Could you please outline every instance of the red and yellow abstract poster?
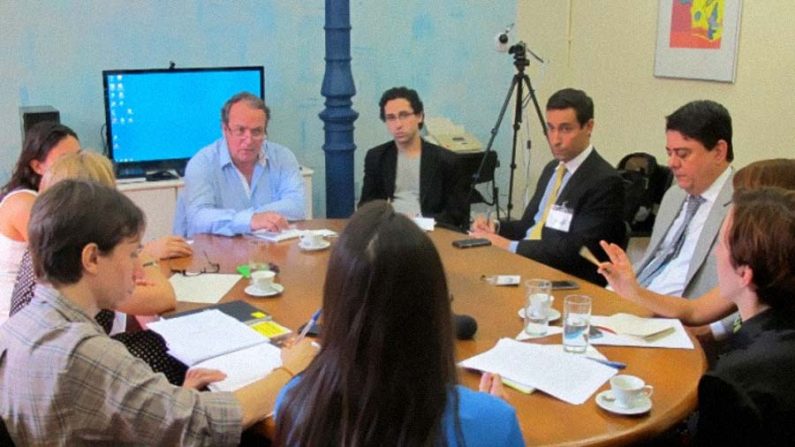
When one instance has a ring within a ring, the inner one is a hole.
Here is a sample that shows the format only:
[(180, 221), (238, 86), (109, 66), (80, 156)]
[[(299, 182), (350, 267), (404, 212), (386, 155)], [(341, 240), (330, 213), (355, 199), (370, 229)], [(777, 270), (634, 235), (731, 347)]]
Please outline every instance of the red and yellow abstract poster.
[(670, 48), (713, 49), (720, 49), (723, 35), (724, 7), (725, 0), (673, 0), (671, 12), (670, 41)]

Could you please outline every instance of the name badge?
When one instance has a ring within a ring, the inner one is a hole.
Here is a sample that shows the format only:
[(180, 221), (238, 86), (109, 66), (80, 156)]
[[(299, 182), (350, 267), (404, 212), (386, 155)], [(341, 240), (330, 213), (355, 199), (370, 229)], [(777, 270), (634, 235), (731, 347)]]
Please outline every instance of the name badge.
[(573, 216), (573, 211), (569, 209), (564, 205), (553, 205), (547, 217), (546, 224), (545, 226), (563, 232), (568, 232)]

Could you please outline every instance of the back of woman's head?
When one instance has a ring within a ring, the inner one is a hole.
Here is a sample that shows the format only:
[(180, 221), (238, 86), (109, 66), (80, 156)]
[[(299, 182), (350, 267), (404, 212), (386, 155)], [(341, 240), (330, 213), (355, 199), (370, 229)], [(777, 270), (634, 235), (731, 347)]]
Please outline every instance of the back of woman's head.
[(112, 163), (108, 158), (98, 153), (88, 150), (83, 150), (77, 153), (67, 154), (61, 157), (50, 167), (44, 175), (41, 181), (41, 189), (45, 189), (60, 181), (68, 179), (78, 180), (93, 181), (109, 187), (115, 188), (116, 184)]
[(279, 415), (279, 440), (289, 445), (316, 445), (323, 443), (346, 445), (429, 445), (439, 441), (441, 421), (450, 388), (456, 381), (452, 335), (452, 321), (447, 284), (439, 255), (430, 239), (408, 218), (395, 212), (387, 202), (373, 201), (361, 207), (342, 233), (331, 254), (324, 288), (322, 349), (295, 389), (291, 390)]
[(733, 179), (733, 185), (736, 190), (749, 189), (754, 189), (762, 187), (778, 187), (790, 190), (795, 190), (795, 159), (770, 159), (757, 161), (749, 164), (736, 172)]
[(26, 134), (22, 150), (9, 182), (2, 188), (2, 195), (19, 188), (38, 190), (41, 177), (31, 166), (32, 161), (44, 162), (50, 152), (60, 141), (69, 136), (77, 139), (77, 135), (73, 130), (66, 126), (55, 122), (45, 121), (36, 124), (30, 128)]

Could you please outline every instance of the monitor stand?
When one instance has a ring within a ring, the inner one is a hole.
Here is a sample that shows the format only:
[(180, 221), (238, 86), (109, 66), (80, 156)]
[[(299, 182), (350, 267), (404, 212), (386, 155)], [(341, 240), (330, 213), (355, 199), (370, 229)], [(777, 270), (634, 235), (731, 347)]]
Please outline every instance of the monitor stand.
[(161, 170), (157, 171), (149, 172), (146, 175), (146, 181), (154, 181), (175, 180), (179, 178), (178, 174), (173, 170)]

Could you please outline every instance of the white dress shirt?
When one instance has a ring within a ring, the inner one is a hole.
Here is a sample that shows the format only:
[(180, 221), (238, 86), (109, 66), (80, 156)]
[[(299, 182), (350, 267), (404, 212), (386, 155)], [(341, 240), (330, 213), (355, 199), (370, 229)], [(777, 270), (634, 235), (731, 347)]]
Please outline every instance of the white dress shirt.
[[(727, 168), (700, 197), (705, 200), (698, 209), (691, 221), (686, 231), (685, 240), (678, 255), (667, 263), (659, 274), (650, 283), (648, 289), (657, 293), (667, 295), (682, 296), (686, 283), (687, 275), (692, 257), (706, 221), (721, 189), (731, 175), (731, 168)], [(684, 208), (688, 201), (683, 201), (682, 208), (666, 235), (661, 245), (662, 247), (669, 246), (672, 242), (671, 240), (681, 225), (688, 224), (683, 221), (685, 217)]]

